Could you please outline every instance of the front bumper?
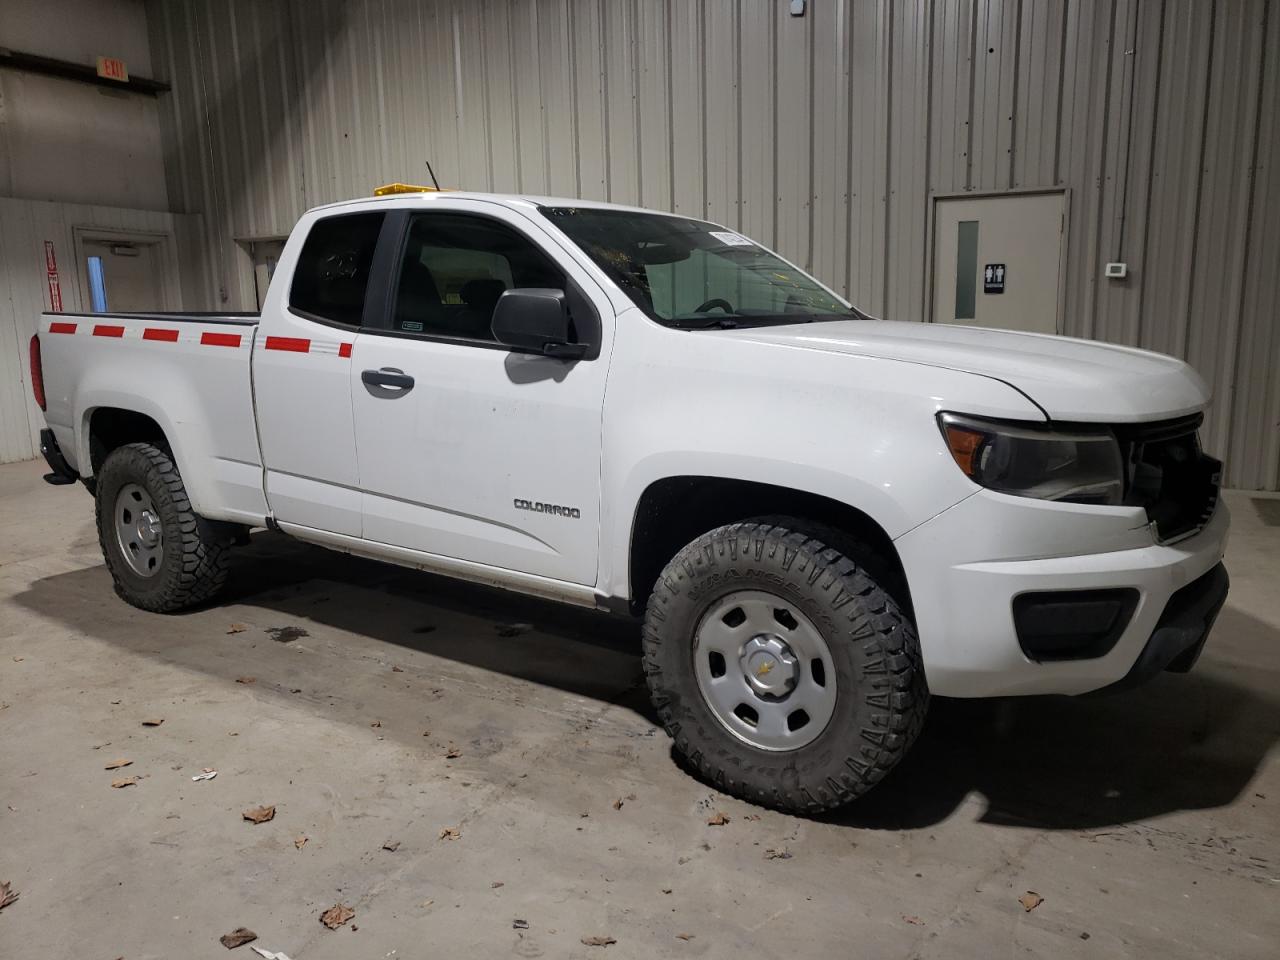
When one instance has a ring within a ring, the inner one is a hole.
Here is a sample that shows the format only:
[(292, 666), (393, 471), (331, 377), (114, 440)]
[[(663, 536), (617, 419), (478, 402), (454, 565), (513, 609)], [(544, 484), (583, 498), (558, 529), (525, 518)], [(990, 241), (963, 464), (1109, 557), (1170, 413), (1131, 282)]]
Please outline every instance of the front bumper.
[[(1226, 573), (1221, 567), (1229, 525), (1229, 513), (1221, 501), (1206, 526), (1193, 536), (1173, 544), (1157, 544), (1143, 511), (1046, 502), (980, 491), (895, 541), (909, 582), (930, 692), (943, 696), (974, 697), (1038, 694), (1082, 694), (1113, 686), (1132, 686), (1165, 669), (1190, 669), (1226, 595)], [(1130, 588), (1139, 594), (1125, 629), (1100, 656), (1034, 663), (1023, 651), (1014, 625), (1013, 598), (1031, 592), (1112, 590)], [(1218, 568), (1221, 574), (1195, 593), (1193, 604), (1180, 603), (1175, 595)]]
[(1166, 606), (1153, 633), (1136, 661), (1124, 678), (1104, 688), (1100, 692), (1116, 692), (1141, 685), (1165, 670), (1181, 673), (1189, 672), (1197, 661), (1218, 614), (1225, 602), (1229, 587), (1229, 578), (1224, 564), (1220, 563), (1199, 579), (1177, 591)]

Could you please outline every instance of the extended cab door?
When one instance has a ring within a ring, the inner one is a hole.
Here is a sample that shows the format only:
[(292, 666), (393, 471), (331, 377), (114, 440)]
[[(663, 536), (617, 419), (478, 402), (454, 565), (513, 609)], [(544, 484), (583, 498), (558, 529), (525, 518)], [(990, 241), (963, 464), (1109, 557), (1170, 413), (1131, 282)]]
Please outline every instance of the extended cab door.
[(267, 295), (253, 357), (253, 386), (268, 502), (277, 522), (358, 537), (361, 533), (362, 510), (351, 398), (351, 354), (367, 307), (371, 271), (387, 215), (382, 211), (330, 215), (299, 224), (295, 233), (305, 238), (299, 249), (288, 249)]
[[(594, 585), (597, 568), (602, 407), (613, 316), (603, 292), (539, 225), (498, 204), (441, 198), (409, 212), (389, 288), (388, 307), (377, 329), (367, 327), (355, 343), (351, 373), (360, 481), (364, 494), (363, 536), (367, 540), (582, 585)], [(494, 341), (489, 321), (500, 294), (516, 286), (565, 289), (580, 339), (593, 345), (584, 359), (570, 361), (514, 351)]]

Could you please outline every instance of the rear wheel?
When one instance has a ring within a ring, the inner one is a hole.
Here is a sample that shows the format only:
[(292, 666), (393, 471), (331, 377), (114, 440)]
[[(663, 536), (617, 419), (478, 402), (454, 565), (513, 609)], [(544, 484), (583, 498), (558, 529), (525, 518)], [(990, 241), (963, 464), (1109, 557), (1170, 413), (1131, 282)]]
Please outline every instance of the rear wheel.
[(225, 583), (230, 541), (216, 526), (194, 514), (176, 466), (168, 453), (149, 443), (130, 443), (113, 450), (97, 473), (95, 492), (97, 523), (100, 543), (118, 595), (132, 605), (154, 612), (174, 612), (205, 602), (217, 594)]
[(834, 547), (841, 535), (797, 519), (773, 518), (719, 527), (690, 544), (666, 566), (648, 603), (644, 629), (645, 670), (653, 700), (676, 747), (698, 774), (729, 794), (792, 812), (816, 812), (845, 804), (871, 788), (899, 761), (919, 733), (927, 708), (928, 696), (914, 627), (890, 594), (862, 566)]

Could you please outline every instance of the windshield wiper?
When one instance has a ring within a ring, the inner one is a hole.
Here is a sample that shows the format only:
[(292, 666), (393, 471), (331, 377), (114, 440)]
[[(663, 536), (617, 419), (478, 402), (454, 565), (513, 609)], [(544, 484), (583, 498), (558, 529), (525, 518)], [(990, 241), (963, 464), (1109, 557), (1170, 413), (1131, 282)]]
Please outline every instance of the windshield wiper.
[(715, 329), (736, 329), (740, 326), (739, 319), (743, 319), (736, 316), (717, 316), (713, 317), (685, 318), (672, 318), (666, 322), (676, 328), (692, 330)]

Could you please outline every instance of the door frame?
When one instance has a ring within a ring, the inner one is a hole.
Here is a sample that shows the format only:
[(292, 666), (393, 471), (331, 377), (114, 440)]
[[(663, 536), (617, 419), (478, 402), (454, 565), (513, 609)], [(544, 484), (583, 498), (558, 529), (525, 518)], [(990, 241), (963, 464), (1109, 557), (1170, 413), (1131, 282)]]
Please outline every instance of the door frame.
[(87, 309), (91, 299), (86, 264), (85, 244), (89, 242), (106, 243), (127, 243), (155, 248), (159, 278), (160, 302), (153, 309), (159, 312), (173, 310), (181, 301), (180, 285), (177, 274), (177, 261), (173, 234), (164, 232), (121, 229), (84, 225), (72, 226), (73, 243), (75, 254), (75, 275), (81, 298), (81, 304)]
[(935, 245), (938, 201), (995, 199), (1037, 195), (1061, 194), (1063, 203), (1060, 250), (1058, 269), (1058, 293), (1055, 317), (1055, 333), (1060, 336), (1064, 332), (1067, 271), (1070, 229), (1071, 189), (1066, 186), (1020, 187), (1001, 190), (983, 190), (936, 192), (930, 193), (927, 215), (925, 262), (927, 277), (924, 322), (935, 323), (935, 307), (937, 270)]

